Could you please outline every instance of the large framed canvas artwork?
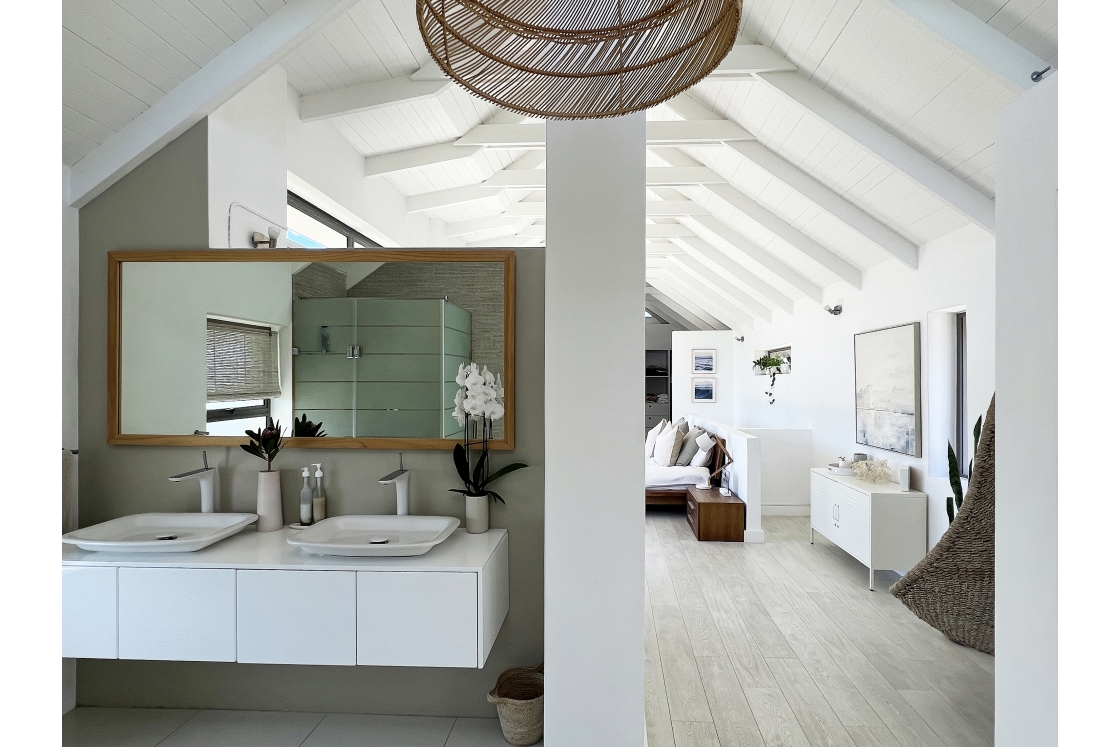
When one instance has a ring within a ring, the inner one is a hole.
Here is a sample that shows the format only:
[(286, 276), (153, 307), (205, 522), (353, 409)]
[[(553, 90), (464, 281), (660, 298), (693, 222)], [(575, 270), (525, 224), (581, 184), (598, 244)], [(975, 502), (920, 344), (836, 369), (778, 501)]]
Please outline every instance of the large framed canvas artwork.
[(854, 336), (856, 442), (860, 444), (918, 457), (922, 456), (920, 329), (920, 323), (913, 323), (861, 333)]

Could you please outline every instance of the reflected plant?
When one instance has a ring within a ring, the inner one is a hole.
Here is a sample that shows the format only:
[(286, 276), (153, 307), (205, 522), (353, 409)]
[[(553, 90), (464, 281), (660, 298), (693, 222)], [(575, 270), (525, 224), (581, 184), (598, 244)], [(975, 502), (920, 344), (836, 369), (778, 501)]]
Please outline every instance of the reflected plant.
[(300, 418), (294, 421), (292, 437), (323, 437), (328, 434), (322, 428), (322, 422), (318, 423), (314, 423), (308, 419), (305, 412)]

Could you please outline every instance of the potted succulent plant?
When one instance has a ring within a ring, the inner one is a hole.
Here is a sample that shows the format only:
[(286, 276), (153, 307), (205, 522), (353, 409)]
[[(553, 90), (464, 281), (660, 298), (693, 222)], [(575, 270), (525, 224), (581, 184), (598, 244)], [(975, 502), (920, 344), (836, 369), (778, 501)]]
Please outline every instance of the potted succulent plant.
[(280, 426), (270, 417), (266, 417), (265, 427), (256, 431), (246, 430), (250, 443), (241, 445), (242, 449), (251, 454), (266, 461), (266, 470), (258, 472), (257, 505), (257, 532), (268, 532), (280, 530), (283, 524), (279, 470), (272, 470), (272, 462), (283, 447), (284, 441)]
[[(469, 366), (461, 364), (455, 381), (460, 387), (455, 396), (454, 416), (463, 430), (463, 442), (454, 446), (453, 457), (457, 472), (465, 487), (449, 491), (463, 494), (466, 498), (466, 528), (469, 533), (480, 533), (489, 529), (489, 499), (506, 503), (500, 494), (491, 489), (492, 484), (509, 473), (528, 467), (524, 463), (513, 463), (491, 473), (488, 443), (493, 433), (493, 423), (504, 416), (504, 391), (500, 375), (495, 376), (484, 366), (481, 370), (473, 361)], [(471, 459), (471, 447), (478, 447), (480, 452), (472, 470)]]

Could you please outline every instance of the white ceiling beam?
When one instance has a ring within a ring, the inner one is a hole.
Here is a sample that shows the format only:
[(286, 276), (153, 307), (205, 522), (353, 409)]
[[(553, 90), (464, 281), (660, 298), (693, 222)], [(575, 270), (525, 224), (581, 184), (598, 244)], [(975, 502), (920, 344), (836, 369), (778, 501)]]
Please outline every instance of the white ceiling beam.
[[(701, 185), (732, 208), (777, 236), (798, 251), (858, 290), (862, 285), (862, 271), (828, 249), (729, 183), (710, 184)], [(650, 148), (652, 152), (674, 167), (683, 168), (700, 166), (698, 162), (676, 148)]]
[(675, 310), (671, 308), (660, 299), (652, 296), (649, 292), (650, 288), (647, 287), (647, 292), (645, 302), (647, 310), (666, 321), (683, 327), (687, 330), (706, 330), (710, 328), (705, 324), (701, 326), (680, 314)]
[[(696, 235), (692, 229), (677, 223), (669, 224), (649, 224), (645, 225), (647, 238), (672, 238), (691, 237)], [(517, 232), (519, 236), (545, 237), (545, 225), (542, 221), (528, 226)], [(485, 221), (486, 217), (472, 220)], [(511, 222), (506, 218), (506, 225)], [(494, 218), (501, 218), (504, 216), (494, 216)], [(461, 223), (468, 223), (467, 220)]]
[(771, 309), (744, 292), (744, 291), (715, 273), (708, 267), (687, 254), (682, 255), (670, 255), (669, 260), (696, 277), (701, 279), (750, 314), (767, 322), (772, 321), (772, 314)]
[(821, 88), (797, 72), (761, 73), (756, 77), (775, 90), (847, 136), (858, 145), (875, 155), (922, 187), (935, 194), (971, 221), (993, 234), (995, 229), (993, 201), (866, 117)]
[[(725, 142), (754, 139), (752, 135), (738, 124), (725, 119), (708, 121), (648, 121), (646, 137), (648, 145), (713, 145)], [(534, 122), (526, 124), (479, 124), (453, 143), (458, 146), (515, 149), (543, 149), (545, 145), (545, 123)]]
[(874, 243), (912, 269), (918, 268), (919, 254), (917, 246), (787, 161), (758, 142), (741, 142), (730, 144), (733, 149), (767, 173)]
[[(725, 179), (705, 166), (679, 168), (675, 167), (647, 167), (647, 186), (686, 186), (725, 182)], [(482, 182), (482, 186), (492, 187), (528, 189), (544, 189), (546, 185), (545, 173), (544, 169), (525, 169), (521, 170), (503, 169)]]
[[(706, 208), (691, 200), (652, 200), (647, 202), (647, 217), (677, 217), (687, 215), (706, 215), (710, 213)], [(502, 215), (513, 217), (527, 217), (542, 218), (546, 216), (546, 203), (542, 201), (522, 201), (512, 205)]]
[(796, 288), (817, 303), (823, 302), (823, 289), (814, 282), (780, 260), (772, 254), (759, 247), (747, 238), (714, 216), (692, 216), (681, 219), (690, 225), (695, 224), (702, 227), (735, 248), (752, 261), (790, 285)]
[(842, 281), (859, 290), (862, 286), (862, 271), (810, 237), (730, 184), (707, 184), (705, 188), (738, 211), (777, 236), (803, 254), (838, 277)]
[(946, 42), (998, 77), (1014, 90), (1021, 91), (1034, 85), (1030, 75), (1047, 67), (1046, 62), (951, 0), (881, 0), (939, 36)]
[(710, 78), (739, 79), (745, 78), (757, 73), (766, 72), (798, 70), (796, 66), (780, 54), (763, 45), (757, 44), (736, 44), (719, 65), (709, 76)]
[(646, 270), (650, 282), (658, 280), (671, 287), (675, 287), (700, 307), (735, 331), (743, 326), (753, 329), (753, 318), (743, 310), (731, 304), (707, 285), (682, 270), (665, 268)]
[(452, 82), (445, 80), (414, 80), (409, 77), (397, 77), (348, 87), (341, 89), (300, 96), (300, 120), (308, 122), (349, 115), (403, 104), (416, 103), (434, 98), (450, 88)]
[(717, 327), (693, 314), (656, 288), (647, 283), (646, 292), (647, 302), (657, 303), (674, 314), (684, 322), (688, 323), (684, 326), (692, 326), (699, 330), (726, 329), (721, 323)]
[(488, 188), (475, 185), (470, 185), (409, 196), (405, 198), (406, 212), (413, 213), (427, 211), (496, 197), (501, 193), (500, 189)]
[(355, 2), (355, 0), (292, 0), (263, 21), (89, 153), (71, 168), (69, 204), (74, 207), (82, 207), (156, 152), (210, 114), (270, 68)]
[(759, 278), (745, 267), (720, 250), (712, 246), (699, 237), (685, 237), (675, 242), (680, 247), (688, 254), (724, 273), (778, 308), (792, 315), (795, 307), (794, 300)]
[(480, 147), (474, 148), (461, 148), (449, 143), (439, 143), (395, 152), (366, 157), (365, 162), (365, 176), (376, 176), (398, 172), (439, 163), (446, 163), (473, 158), (484, 150)]
[(446, 223), (446, 235), (451, 238), (477, 232), (502, 228), (513, 227), (524, 218), (511, 217), (506, 214), (487, 216)]
[(542, 246), (541, 239), (521, 237), (513, 235), (505, 236), (471, 242), (467, 242), (467, 247), (490, 248), (499, 248), (503, 247), (520, 248), (534, 248)]
[(701, 306), (693, 297), (693, 291), (683, 290), (677, 285), (673, 284), (661, 275), (661, 271), (647, 271), (646, 283), (653, 287), (661, 294), (661, 298), (667, 303), (671, 301), (678, 307), (686, 311), (706, 324), (713, 329), (734, 329), (737, 325), (733, 322), (727, 322), (711, 313), (706, 306)]
[[(773, 177), (860, 233), (908, 266), (917, 269), (919, 255), (917, 247), (888, 227), (790, 163), (757, 141), (739, 141), (726, 144)], [(686, 93), (669, 100), (667, 106), (687, 120), (716, 120), (722, 117)]]
[(429, 59), (415, 72), (409, 76), (412, 80), (419, 81), (429, 81), (450, 80), (434, 61)]

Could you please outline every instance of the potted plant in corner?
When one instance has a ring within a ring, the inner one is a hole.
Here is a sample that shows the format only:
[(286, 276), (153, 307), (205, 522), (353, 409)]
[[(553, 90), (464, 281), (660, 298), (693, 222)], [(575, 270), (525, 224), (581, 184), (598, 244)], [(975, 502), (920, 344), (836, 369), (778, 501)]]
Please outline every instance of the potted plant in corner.
[(768, 353), (753, 361), (755, 368), (763, 375), (768, 375), (770, 378), (770, 387), (764, 392), (771, 405), (775, 402), (773, 391), (776, 383), (776, 377), (779, 373), (783, 373), (783, 367), (789, 364), (791, 360), (790, 356), (781, 357), (772, 355)]
[[(506, 501), (490, 487), (505, 475), (528, 466), (522, 463), (513, 463), (491, 473), (490, 468), (488, 443), (493, 434), (493, 424), (504, 416), (504, 391), (500, 375), (496, 377), (485, 366), (481, 369), (473, 362), (468, 366), (461, 363), (455, 381), (461, 388), (456, 392), (454, 416), (463, 430), (463, 441), (454, 447), (453, 458), (457, 472), (465, 487), (449, 490), (466, 496), (466, 530), (470, 533), (482, 533), (489, 529), (489, 500)], [(472, 469), (471, 460), (472, 446), (479, 449), (477, 460)]]
[(257, 532), (270, 532), (282, 529), (283, 521), (279, 470), (272, 470), (271, 464), (284, 445), (281, 429), (271, 417), (266, 417), (265, 427), (256, 431), (246, 430), (250, 443), (241, 445), (242, 449), (251, 454), (266, 461), (266, 470), (258, 472), (257, 505)]

